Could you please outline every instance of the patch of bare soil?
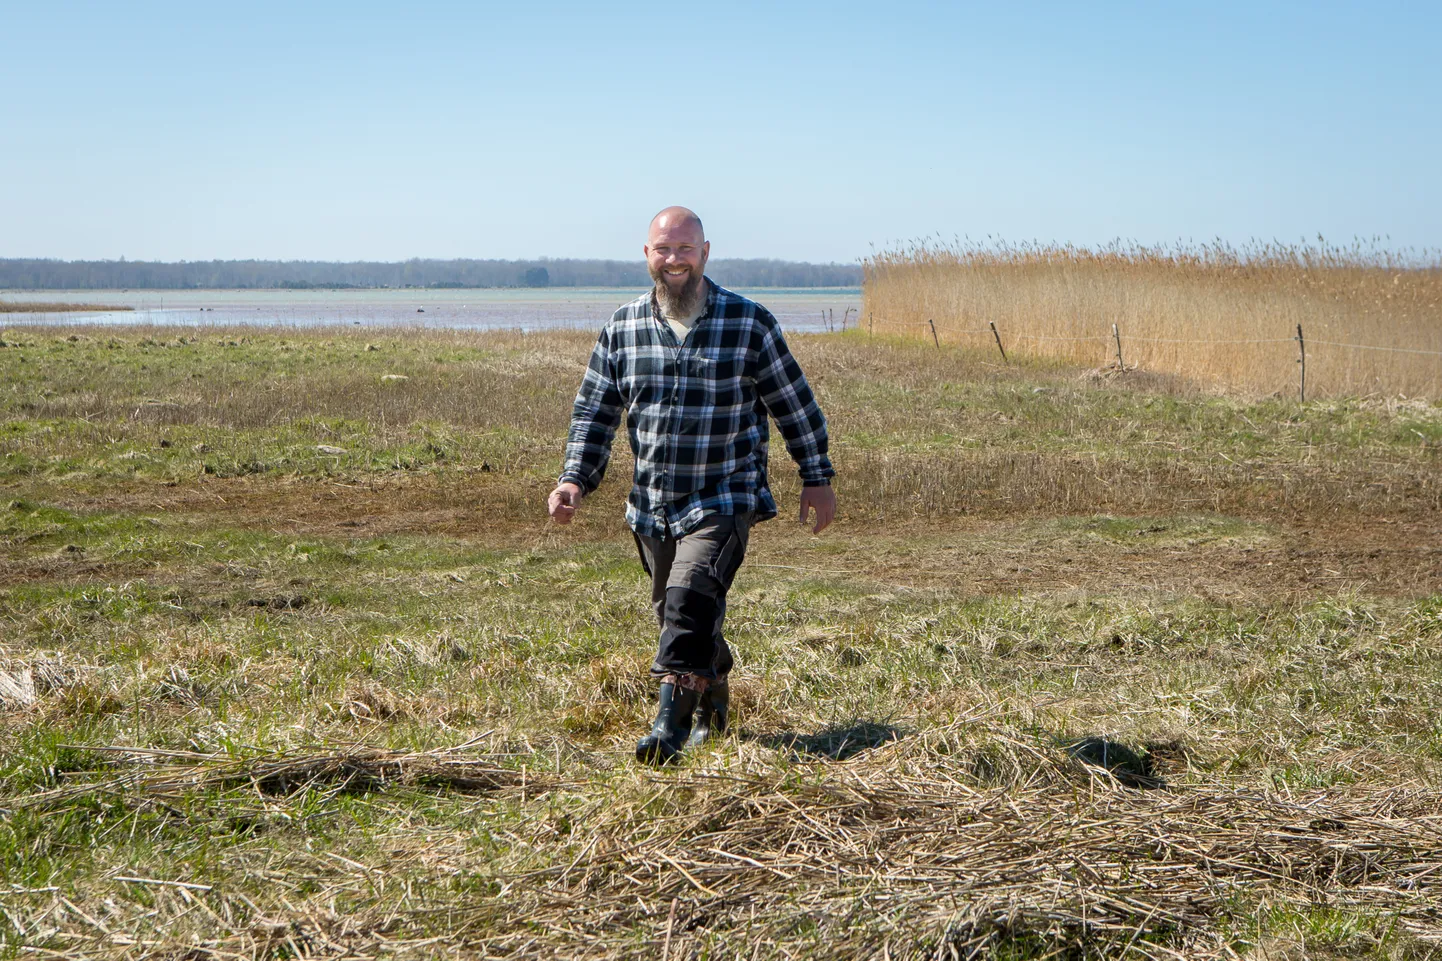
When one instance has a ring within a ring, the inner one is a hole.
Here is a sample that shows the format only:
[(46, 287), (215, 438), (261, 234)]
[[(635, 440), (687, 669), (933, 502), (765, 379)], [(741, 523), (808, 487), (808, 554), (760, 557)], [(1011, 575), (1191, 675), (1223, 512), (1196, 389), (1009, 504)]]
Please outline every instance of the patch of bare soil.
[(842, 530), (831, 536), (848, 539), (850, 549), (838, 554), (834, 544), (821, 551), (827, 537), (814, 540), (787, 524), (761, 526), (753, 537), (750, 563), (830, 576), (848, 573), (890, 584), (951, 589), (964, 596), (1086, 592), (1147, 592), (1228, 600), (1290, 600), (1352, 592), (1383, 596), (1417, 597), (1442, 592), (1442, 518), (1431, 512), (1384, 519), (1353, 516), (1252, 518), (1268, 524), (1264, 532), (1198, 541), (1152, 540), (1142, 528), (1132, 542), (1037, 538), (1033, 519), (964, 519), (943, 523), (912, 524), (879, 537)]
[(751, 561), (836, 573), (846, 571), (890, 584), (951, 588), (966, 596), (1011, 595), (1022, 593), (1147, 592), (1228, 600), (1289, 600), (1351, 592), (1384, 596), (1416, 597), (1442, 592), (1442, 524), (1434, 513), (1405, 518), (1333, 517), (1323, 527), (1306, 518), (1269, 518), (1269, 533), (1190, 544), (1174, 542), (1152, 544), (1139, 535), (1135, 544), (1100, 541), (1082, 544), (1063, 539), (1048, 544), (1014, 520), (988, 520), (897, 532), (882, 539), (858, 537), (856, 550), (827, 561), (806, 561), (799, 535), (758, 529)]
[[(160, 517), (192, 518), (204, 524), (254, 528), (292, 536), (378, 537), (404, 535), (434, 535), (485, 539), (499, 547), (528, 545), (546, 528), (545, 503), (550, 483), (518, 484), (514, 477), (439, 480), (425, 476), (401, 476), (366, 482), (345, 482), (305, 478), (244, 477), (200, 480), (182, 485), (144, 484), (97, 493), (68, 493), (52, 488), (32, 496), (47, 503), (79, 512), (121, 512)], [(598, 496), (591, 521), (619, 513), (623, 499)], [(576, 524), (576, 529), (596, 536), (595, 523)]]
[[(1380, 516), (1334, 511), (1321, 515), (1284, 514), (1248, 516), (1246, 522), (1265, 525), (1265, 532), (1187, 542), (1150, 536), (1146, 529), (1125, 540), (1038, 537), (1034, 513), (1002, 517), (956, 516), (889, 523), (884, 531), (842, 519), (830, 533), (816, 539), (796, 526), (789, 513), (757, 529), (749, 567), (765, 563), (830, 576), (848, 574), (900, 585), (949, 587), (975, 596), (1047, 592), (1145, 591), (1222, 598), (1297, 598), (1352, 591), (1375, 595), (1416, 596), (1442, 592), (1442, 515), (1430, 509)], [(62, 506), (77, 510), (134, 511), (260, 528), (290, 535), (362, 537), (433, 535), (477, 540), (494, 548), (561, 547), (569, 543), (625, 538), (622, 485), (611, 485), (587, 502), (587, 509), (569, 529), (550, 524), (545, 516), (546, 480), (518, 484), (514, 477), (439, 480), (422, 476), (349, 484), (323, 480), (259, 478), (209, 479), (177, 487), (152, 486), (76, 499)], [(30, 572), (0, 566), (0, 580), (79, 576), (98, 572), (78, 563), (47, 562)]]

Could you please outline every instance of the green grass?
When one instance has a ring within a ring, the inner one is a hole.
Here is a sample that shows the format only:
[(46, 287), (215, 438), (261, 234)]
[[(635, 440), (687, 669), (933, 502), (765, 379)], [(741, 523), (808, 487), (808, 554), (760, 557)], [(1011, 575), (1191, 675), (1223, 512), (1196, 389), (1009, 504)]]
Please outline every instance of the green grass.
[[(0, 353), (0, 670), (33, 693), (0, 708), (0, 952), (272, 956), (493, 951), (523, 956), (657, 957), (669, 926), (672, 957), (924, 957), (948, 942), (991, 957), (1212, 955), (1426, 957), (1438, 889), (1405, 873), (1439, 851), (1381, 840), (1371, 881), (1315, 868), (1292, 848), (1230, 854), (1266, 872), (1228, 880), (1225, 891), (1133, 887), (1126, 867), (1179, 857), (1176, 879), (1204, 877), (1184, 852), (1144, 854), (1119, 821), (1086, 842), (1102, 879), (1061, 898), (1060, 917), (1099, 891), (1158, 898), (1186, 920), (1097, 900), (1083, 925), (1036, 914), (1078, 868), (1037, 841), (1130, 811), (1186, 849), (1186, 812), (1148, 813), (1171, 798), (1217, 806), (1216, 824), (1283, 838), (1312, 830), (1256, 813), (1293, 802), (1353, 826), (1360, 848), (1416, 821), (1379, 813), (1399, 791), (1423, 804), (1442, 790), (1442, 609), (1435, 555), (1437, 408), (1355, 401), (1301, 406), (1083, 380), (1054, 366), (1000, 370), (971, 355), (842, 337), (797, 342), (836, 431), (842, 521), (819, 539), (783, 519), (760, 526), (729, 603), (737, 732), (670, 772), (638, 770), (627, 754), (652, 712), (650, 590), (618, 518), (628, 464), (622, 456), (574, 530), (546, 526), (540, 506), (556, 464), (585, 338), (428, 334), (377, 341), (321, 333), (89, 334), (26, 329)], [(1037, 863), (1037, 888), (1015, 880), (1010, 927), (981, 922), (996, 884), (963, 874), (1001, 848), (965, 846), (1012, 804), (1018, 820), (1003, 841)], [(348, 752), (394, 752), (392, 774), (358, 781), (318, 774), (282, 791), (214, 772)], [(1116, 786), (1067, 756), (1067, 744), (1101, 736), (1145, 756), (1162, 792)], [(394, 773), (453, 755), (515, 776), (494, 791)], [(794, 505), (793, 481), (777, 478), (784, 518)]]

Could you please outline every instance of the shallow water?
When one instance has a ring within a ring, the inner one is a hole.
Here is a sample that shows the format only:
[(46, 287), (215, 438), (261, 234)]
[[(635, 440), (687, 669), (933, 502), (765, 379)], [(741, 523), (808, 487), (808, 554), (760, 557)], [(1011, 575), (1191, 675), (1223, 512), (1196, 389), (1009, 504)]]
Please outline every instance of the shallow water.
[[(326, 325), (430, 327), (468, 329), (598, 329), (617, 307), (643, 293), (639, 288), (532, 288), (524, 289), (448, 289), (112, 291), (108, 290), (0, 292), (0, 300), (130, 306), (130, 311), (0, 314), (0, 327), (45, 324), (224, 326), (247, 323), (269, 326), (309, 326)], [(768, 308), (787, 330), (816, 332), (855, 323), (861, 304), (861, 288), (740, 288), (736, 290)]]

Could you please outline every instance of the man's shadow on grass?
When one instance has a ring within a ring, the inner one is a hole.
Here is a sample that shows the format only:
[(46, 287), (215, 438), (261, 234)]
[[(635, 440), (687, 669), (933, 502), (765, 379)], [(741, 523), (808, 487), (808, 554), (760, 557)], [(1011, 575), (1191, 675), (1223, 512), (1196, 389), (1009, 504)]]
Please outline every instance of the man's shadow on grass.
[(858, 719), (831, 725), (813, 734), (805, 734), (789, 731), (773, 734), (749, 735), (746, 739), (786, 754), (793, 760), (824, 758), (841, 761), (849, 759), (863, 752), (900, 739), (907, 732), (889, 723)]
[[(741, 734), (742, 738), (783, 753), (794, 762), (821, 758), (844, 761), (870, 750), (898, 740), (910, 733), (890, 723), (861, 719), (855, 719), (827, 726), (814, 734), (803, 734), (792, 731), (768, 734)], [(1167, 750), (1167, 745), (1151, 745), (1135, 750), (1121, 743), (1097, 736), (1086, 736), (1072, 739), (1055, 738), (1054, 742), (1069, 759), (1086, 767), (1099, 768), (1124, 786), (1143, 789), (1165, 788), (1167, 783), (1154, 758)]]

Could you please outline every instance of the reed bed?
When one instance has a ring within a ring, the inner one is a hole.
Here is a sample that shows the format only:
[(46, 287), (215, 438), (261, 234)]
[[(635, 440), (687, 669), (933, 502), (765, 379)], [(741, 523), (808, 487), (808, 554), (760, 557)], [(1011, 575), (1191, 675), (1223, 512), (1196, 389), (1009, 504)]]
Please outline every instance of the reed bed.
[(991, 324), (1011, 358), (1049, 358), (1096, 368), (1139, 369), (1178, 375), (1203, 385), (1258, 395), (1299, 396), (1300, 383), (1298, 326), (1305, 340), (1307, 396), (1442, 396), (1442, 268), (1433, 254), (1395, 254), (1364, 247), (1260, 245), (1239, 249), (1222, 244), (1167, 249), (1116, 245), (1096, 250), (1066, 246), (922, 246), (873, 256), (865, 265), (862, 330), (932, 339), (932, 323), (940, 343), (972, 346), (1000, 358)]
[(0, 298), (0, 314), (11, 313), (68, 313), (130, 311), (134, 310), (134, 306), (60, 302), (34, 301), (8, 301)]

